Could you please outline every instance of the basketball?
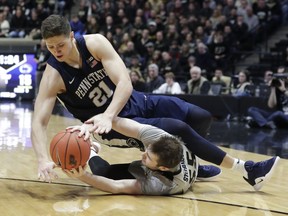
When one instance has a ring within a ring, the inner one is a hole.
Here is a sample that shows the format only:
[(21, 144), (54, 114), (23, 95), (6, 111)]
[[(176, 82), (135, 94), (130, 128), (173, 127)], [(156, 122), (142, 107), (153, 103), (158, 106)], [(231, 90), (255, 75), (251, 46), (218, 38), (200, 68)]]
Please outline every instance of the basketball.
[(90, 140), (85, 141), (83, 137), (78, 137), (78, 135), (79, 131), (72, 132), (69, 130), (65, 130), (58, 132), (52, 139), (50, 143), (50, 154), (52, 159), (55, 163), (56, 165), (61, 166), (62, 169), (66, 169), (70, 170), (74, 168), (76, 168), (76, 169), (80, 166), (85, 166), (85, 165), (89, 158), (90, 154)]

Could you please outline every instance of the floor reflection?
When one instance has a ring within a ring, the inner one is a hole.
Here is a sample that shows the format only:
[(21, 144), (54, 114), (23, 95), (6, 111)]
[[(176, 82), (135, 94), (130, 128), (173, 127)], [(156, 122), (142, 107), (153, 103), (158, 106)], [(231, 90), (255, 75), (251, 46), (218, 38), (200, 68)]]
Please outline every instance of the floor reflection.
[[(209, 140), (217, 145), (240, 150), (268, 155), (277, 155), (283, 158), (288, 158), (288, 135), (287, 130), (283, 129), (272, 130), (266, 129), (251, 129), (245, 127), (245, 123), (241, 122), (217, 121), (213, 121), (210, 132), (207, 138)], [(31, 124), (33, 105), (32, 101), (17, 102), (9, 101), (7, 102), (1, 101), (0, 108), (1, 115), (0, 116), (0, 150), (5, 149), (10, 150), (17, 147), (26, 148), (32, 146), (30, 134), (31, 132)], [(70, 118), (71, 115), (61, 104), (57, 103), (53, 111), (53, 115), (65, 116)]]
[(231, 122), (217, 121), (213, 122), (208, 139), (214, 143), (218, 145), (234, 149), (240, 150), (262, 154), (267, 155), (277, 155), (283, 158), (288, 158), (288, 135), (287, 130), (283, 129), (272, 130), (268, 129), (253, 129), (245, 127), (245, 123), (241, 122)]

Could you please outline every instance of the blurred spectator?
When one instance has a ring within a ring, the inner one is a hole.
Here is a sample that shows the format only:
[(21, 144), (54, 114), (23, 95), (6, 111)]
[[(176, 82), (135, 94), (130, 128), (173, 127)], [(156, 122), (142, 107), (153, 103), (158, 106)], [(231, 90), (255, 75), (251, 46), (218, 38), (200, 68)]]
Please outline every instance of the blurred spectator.
[(156, 34), (155, 46), (155, 50), (158, 50), (162, 52), (164, 51), (168, 51), (168, 46), (167, 42), (164, 37), (163, 31), (158, 31)]
[(156, 38), (157, 27), (157, 23), (155, 21), (151, 20), (151, 22), (150, 20), (148, 24), (149, 36), (149, 40), (153, 42), (155, 42)]
[(194, 37), (195, 39), (198, 43), (201, 42), (204, 44), (206, 44), (208, 40), (208, 35), (204, 32), (204, 28), (202, 26), (198, 26), (196, 29)]
[(168, 44), (172, 44), (172, 41), (176, 41), (174, 40), (178, 41), (180, 39), (179, 34), (175, 25), (170, 25), (172, 24), (168, 25), (168, 30), (165, 36), (166, 39)]
[(184, 41), (182, 42), (184, 43), (188, 43), (189, 45), (189, 52), (192, 54), (194, 54), (196, 49), (196, 42), (193, 37), (193, 33), (191, 32), (189, 32), (185, 37)]
[(131, 62), (130, 67), (129, 67), (131, 71), (140, 71), (143, 76), (144, 68), (140, 61), (140, 56), (138, 54), (134, 54), (136, 55), (131, 56)]
[(10, 24), (12, 18), (12, 14), (10, 10), (10, 7), (8, 6), (4, 6), (4, 8), (3, 13), (5, 18), (9, 23)]
[(223, 70), (220, 68), (216, 68), (214, 73), (214, 77), (212, 79), (212, 83), (216, 84), (220, 84), (222, 86), (221, 91), (221, 93), (226, 94), (228, 94), (230, 92), (231, 82), (231, 77), (223, 75)]
[(146, 50), (146, 54), (143, 55), (143, 61), (142, 61), (145, 66), (152, 63), (153, 59), (153, 55), (155, 50), (155, 47), (153, 42), (148, 42), (145, 46)]
[(210, 84), (208, 80), (205, 77), (201, 76), (201, 68), (196, 66), (195, 66), (190, 69), (190, 74), (191, 78), (187, 83), (187, 87), (186, 91), (188, 94), (199, 95), (206, 95), (209, 93), (210, 89)]
[(156, 89), (160, 87), (165, 81), (163, 77), (159, 75), (159, 69), (157, 65), (155, 64), (150, 64), (148, 67), (148, 75), (146, 83), (147, 83), (147, 92), (151, 92), (151, 93)]
[(25, 31), (27, 27), (27, 19), (25, 15), (24, 15), (21, 7), (19, 6), (17, 6), (15, 12), (15, 13), (12, 17), (10, 24), (10, 30), (11, 30), (8, 35), (12, 38), (24, 38), (26, 34)]
[(229, 57), (230, 56), (228, 43), (225, 42), (227, 41), (224, 41), (223, 33), (221, 32), (215, 32), (212, 42), (209, 45), (209, 49), (212, 56), (214, 56), (215, 67), (222, 68), (225, 70), (227, 67), (231, 65)]
[(180, 49), (179, 58), (178, 63), (179, 61), (179, 65), (181, 65), (182, 70), (185, 75), (186, 73), (189, 69), (190, 69), (191, 65), (188, 65), (188, 58), (194, 54), (190, 52), (190, 48), (189, 43), (185, 42), (183, 42)]
[(176, 77), (182, 75), (182, 71), (181, 67), (176, 59), (172, 58), (169, 52), (164, 51), (163, 53), (162, 51), (162, 59), (159, 66), (159, 71), (160, 75), (165, 75), (165, 73), (169, 72), (173, 72)]
[(189, 80), (191, 78), (190, 73), (190, 69), (195, 66), (196, 66), (196, 58), (192, 55), (187, 58), (187, 62), (182, 64), (181, 65), (181, 66), (183, 70), (183, 74), (186, 78), (186, 80)]
[(146, 90), (146, 84), (144, 80), (140, 71), (131, 70), (129, 74), (130, 76), (131, 81), (134, 89), (137, 91), (145, 92)]
[(271, 80), (273, 79), (273, 71), (269, 70), (266, 70), (264, 75), (263, 80), (260, 84), (260, 85), (263, 84), (264, 85), (268, 85), (266, 86), (270, 85)]
[(173, 72), (167, 72), (165, 75), (165, 83), (164, 83), (158, 88), (154, 90), (153, 89), (153, 93), (162, 94), (181, 94), (182, 92), (181, 88), (179, 83), (175, 81), (175, 77)]
[(40, 27), (41, 29), (41, 22), (38, 18), (38, 14), (36, 10), (37, 9), (32, 9), (31, 12), (30, 16), (27, 21), (27, 26), (30, 28), (26, 30), (28, 31), (27, 32), (26, 36), (30, 38), (35, 40), (36, 39), (41, 39), (42, 35), (41, 37)]
[(216, 8), (213, 12), (212, 16), (208, 19), (211, 21), (212, 29), (215, 29), (217, 25), (222, 21), (220, 20), (224, 18), (222, 18), (222, 14), (220, 10), (221, 9)]
[(165, 28), (164, 24), (163, 24), (165, 20), (164, 20), (163, 16), (162, 16), (159, 14), (157, 14), (155, 20), (157, 27), (157, 31), (164, 31), (165, 29)]
[(195, 51), (196, 65), (202, 69), (202, 72), (210, 81), (213, 75), (214, 74), (212, 74), (215, 67), (215, 63), (213, 57), (210, 53), (206, 45), (205, 44), (200, 42), (199, 44), (198, 42), (196, 53)]
[(259, 20), (258, 16), (255, 15), (253, 11), (252, 6), (251, 8), (250, 6), (246, 8), (246, 13), (244, 15), (244, 22), (248, 25), (248, 29), (249, 33), (250, 31), (254, 31), (255, 32), (259, 27)]
[(70, 21), (71, 30), (73, 31), (75, 36), (77, 36), (85, 34), (85, 26), (81, 21), (78, 16), (79, 15), (74, 15)]
[[(85, 25), (87, 21), (88, 18), (88, 13), (89, 7), (91, 4), (92, 3), (88, 0), (80, 0), (78, 8), (77, 15), (78, 16), (80, 21)], [(89, 15), (90, 16), (91, 16), (91, 12)]]
[(5, 37), (3, 38), (7, 37), (10, 29), (10, 25), (8, 21), (8, 20), (5, 19), (4, 11), (3, 13), (1, 10), (0, 15), (0, 36), (1, 38)]
[(132, 56), (137, 56), (137, 52), (135, 51), (134, 44), (132, 41), (128, 41), (127, 44), (127, 46), (125, 50), (123, 50), (122, 54), (120, 54), (126, 66), (129, 67), (131, 66), (131, 60)]
[(231, 14), (231, 12), (234, 8), (235, 10), (235, 4), (234, 0), (227, 0), (226, 4), (223, 9), (223, 15), (226, 15), (224, 16), (229, 17)]
[(37, 95), (38, 91), (40, 82), (42, 78), (43, 73), (46, 67), (46, 63), (50, 55), (50, 53), (47, 48), (46, 45), (45, 41), (42, 39), (38, 48), (36, 52), (34, 60), (35, 60), (37, 64), (36, 77), (36, 88), (35, 92)]
[(141, 33), (141, 35), (137, 41), (136, 40), (135, 47), (136, 49), (141, 56), (145, 56), (147, 53), (146, 44), (147, 46), (148, 42), (151, 42), (149, 38), (149, 30), (147, 29), (143, 29)]
[(199, 12), (199, 15), (208, 19), (210, 18), (213, 12), (213, 11), (210, 7), (209, 5), (210, 1), (211, 0), (203, 0), (202, 7)]
[(36, 7), (36, 10), (39, 21), (41, 22), (48, 17), (49, 13), (49, 11), (47, 11), (44, 7), (42, 3), (38, 3)]
[(252, 46), (248, 45), (249, 40), (247, 40), (248, 38), (248, 26), (244, 21), (244, 17), (242, 15), (238, 15), (237, 18), (236, 22), (232, 27), (232, 29), (236, 37), (237, 43), (239, 44), (238, 48), (244, 50), (248, 49), (249, 48), (251, 49)]
[(99, 25), (95, 16), (93, 15), (89, 15), (87, 18), (86, 26), (85, 28), (86, 34), (94, 34), (99, 32)]
[(250, 87), (247, 87), (251, 85), (250, 79), (250, 75), (249, 71), (245, 70), (243, 70), (239, 72), (238, 77), (238, 82), (236, 86), (237, 87), (233, 89), (232, 94), (234, 96), (251, 96), (251, 94), (248, 88)]
[(136, 16), (134, 20), (134, 22), (133, 26), (137, 31), (140, 35), (141, 31), (141, 30), (145, 28), (145, 24), (143, 22), (142, 18), (140, 16)]
[(108, 31), (112, 33), (113, 35), (115, 32), (115, 28), (113, 18), (111, 15), (108, 15), (105, 20), (105, 25), (102, 25), (101, 32), (102, 30), (103, 34), (106, 34)]

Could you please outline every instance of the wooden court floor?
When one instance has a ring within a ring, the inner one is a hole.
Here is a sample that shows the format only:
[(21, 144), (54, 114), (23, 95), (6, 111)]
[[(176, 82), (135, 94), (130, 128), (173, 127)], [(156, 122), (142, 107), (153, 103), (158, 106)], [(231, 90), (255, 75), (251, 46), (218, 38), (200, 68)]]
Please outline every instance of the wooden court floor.
[[(92, 188), (75, 179), (70, 179), (58, 169), (59, 178), (52, 183), (44, 183), (37, 180), (37, 166), (36, 159), (30, 140), (31, 121), (32, 113), (31, 109), (16, 103), (6, 103), (0, 102), (0, 161), (1, 165), (0, 172), (0, 216), (52, 216), (56, 215), (103, 216), (149, 216), (153, 215), (160, 216), (193, 216), (261, 216), (272, 216), (288, 215), (288, 183), (287, 179), (288, 173), (288, 163), (287, 159), (281, 159), (271, 181), (259, 192), (255, 192), (251, 186), (246, 183), (238, 173), (225, 169), (217, 180), (212, 182), (196, 182), (189, 192), (183, 195), (167, 197), (151, 196), (111, 195)], [(111, 163), (119, 163), (128, 162), (140, 158), (141, 154), (137, 149), (121, 149), (102, 146), (101, 155)], [(79, 124), (77, 120), (53, 114), (48, 130), (48, 137), (52, 138), (55, 133), (71, 125)], [(232, 155), (246, 160), (251, 159), (258, 161), (269, 158), (270, 156), (223, 148)]]

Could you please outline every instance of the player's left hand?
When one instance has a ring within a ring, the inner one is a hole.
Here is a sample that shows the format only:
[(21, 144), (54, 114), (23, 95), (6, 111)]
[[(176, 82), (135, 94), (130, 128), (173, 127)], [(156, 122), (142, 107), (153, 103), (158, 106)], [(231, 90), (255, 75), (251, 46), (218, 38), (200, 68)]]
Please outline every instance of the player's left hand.
[(87, 166), (88, 165), (83, 166), (85, 167), (79, 166), (79, 168), (77, 169), (74, 168), (70, 170), (64, 169), (63, 170), (66, 175), (71, 178), (78, 178), (84, 175), (85, 174), (85, 170)]
[(87, 124), (93, 124), (93, 127), (88, 130), (92, 133), (96, 133), (101, 134), (110, 132), (112, 128), (112, 121), (111, 117), (104, 113), (102, 113), (94, 116), (86, 121), (84, 122)]
[(90, 132), (89, 130), (94, 126), (91, 124), (84, 124), (86, 123), (82, 124), (80, 127), (80, 125), (72, 126), (67, 127), (66, 130), (70, 130), (72, 132), (79, 131), (78, 137), (82, 137), (84, 134), (84, 140), (88, 140), (90, 136)]

